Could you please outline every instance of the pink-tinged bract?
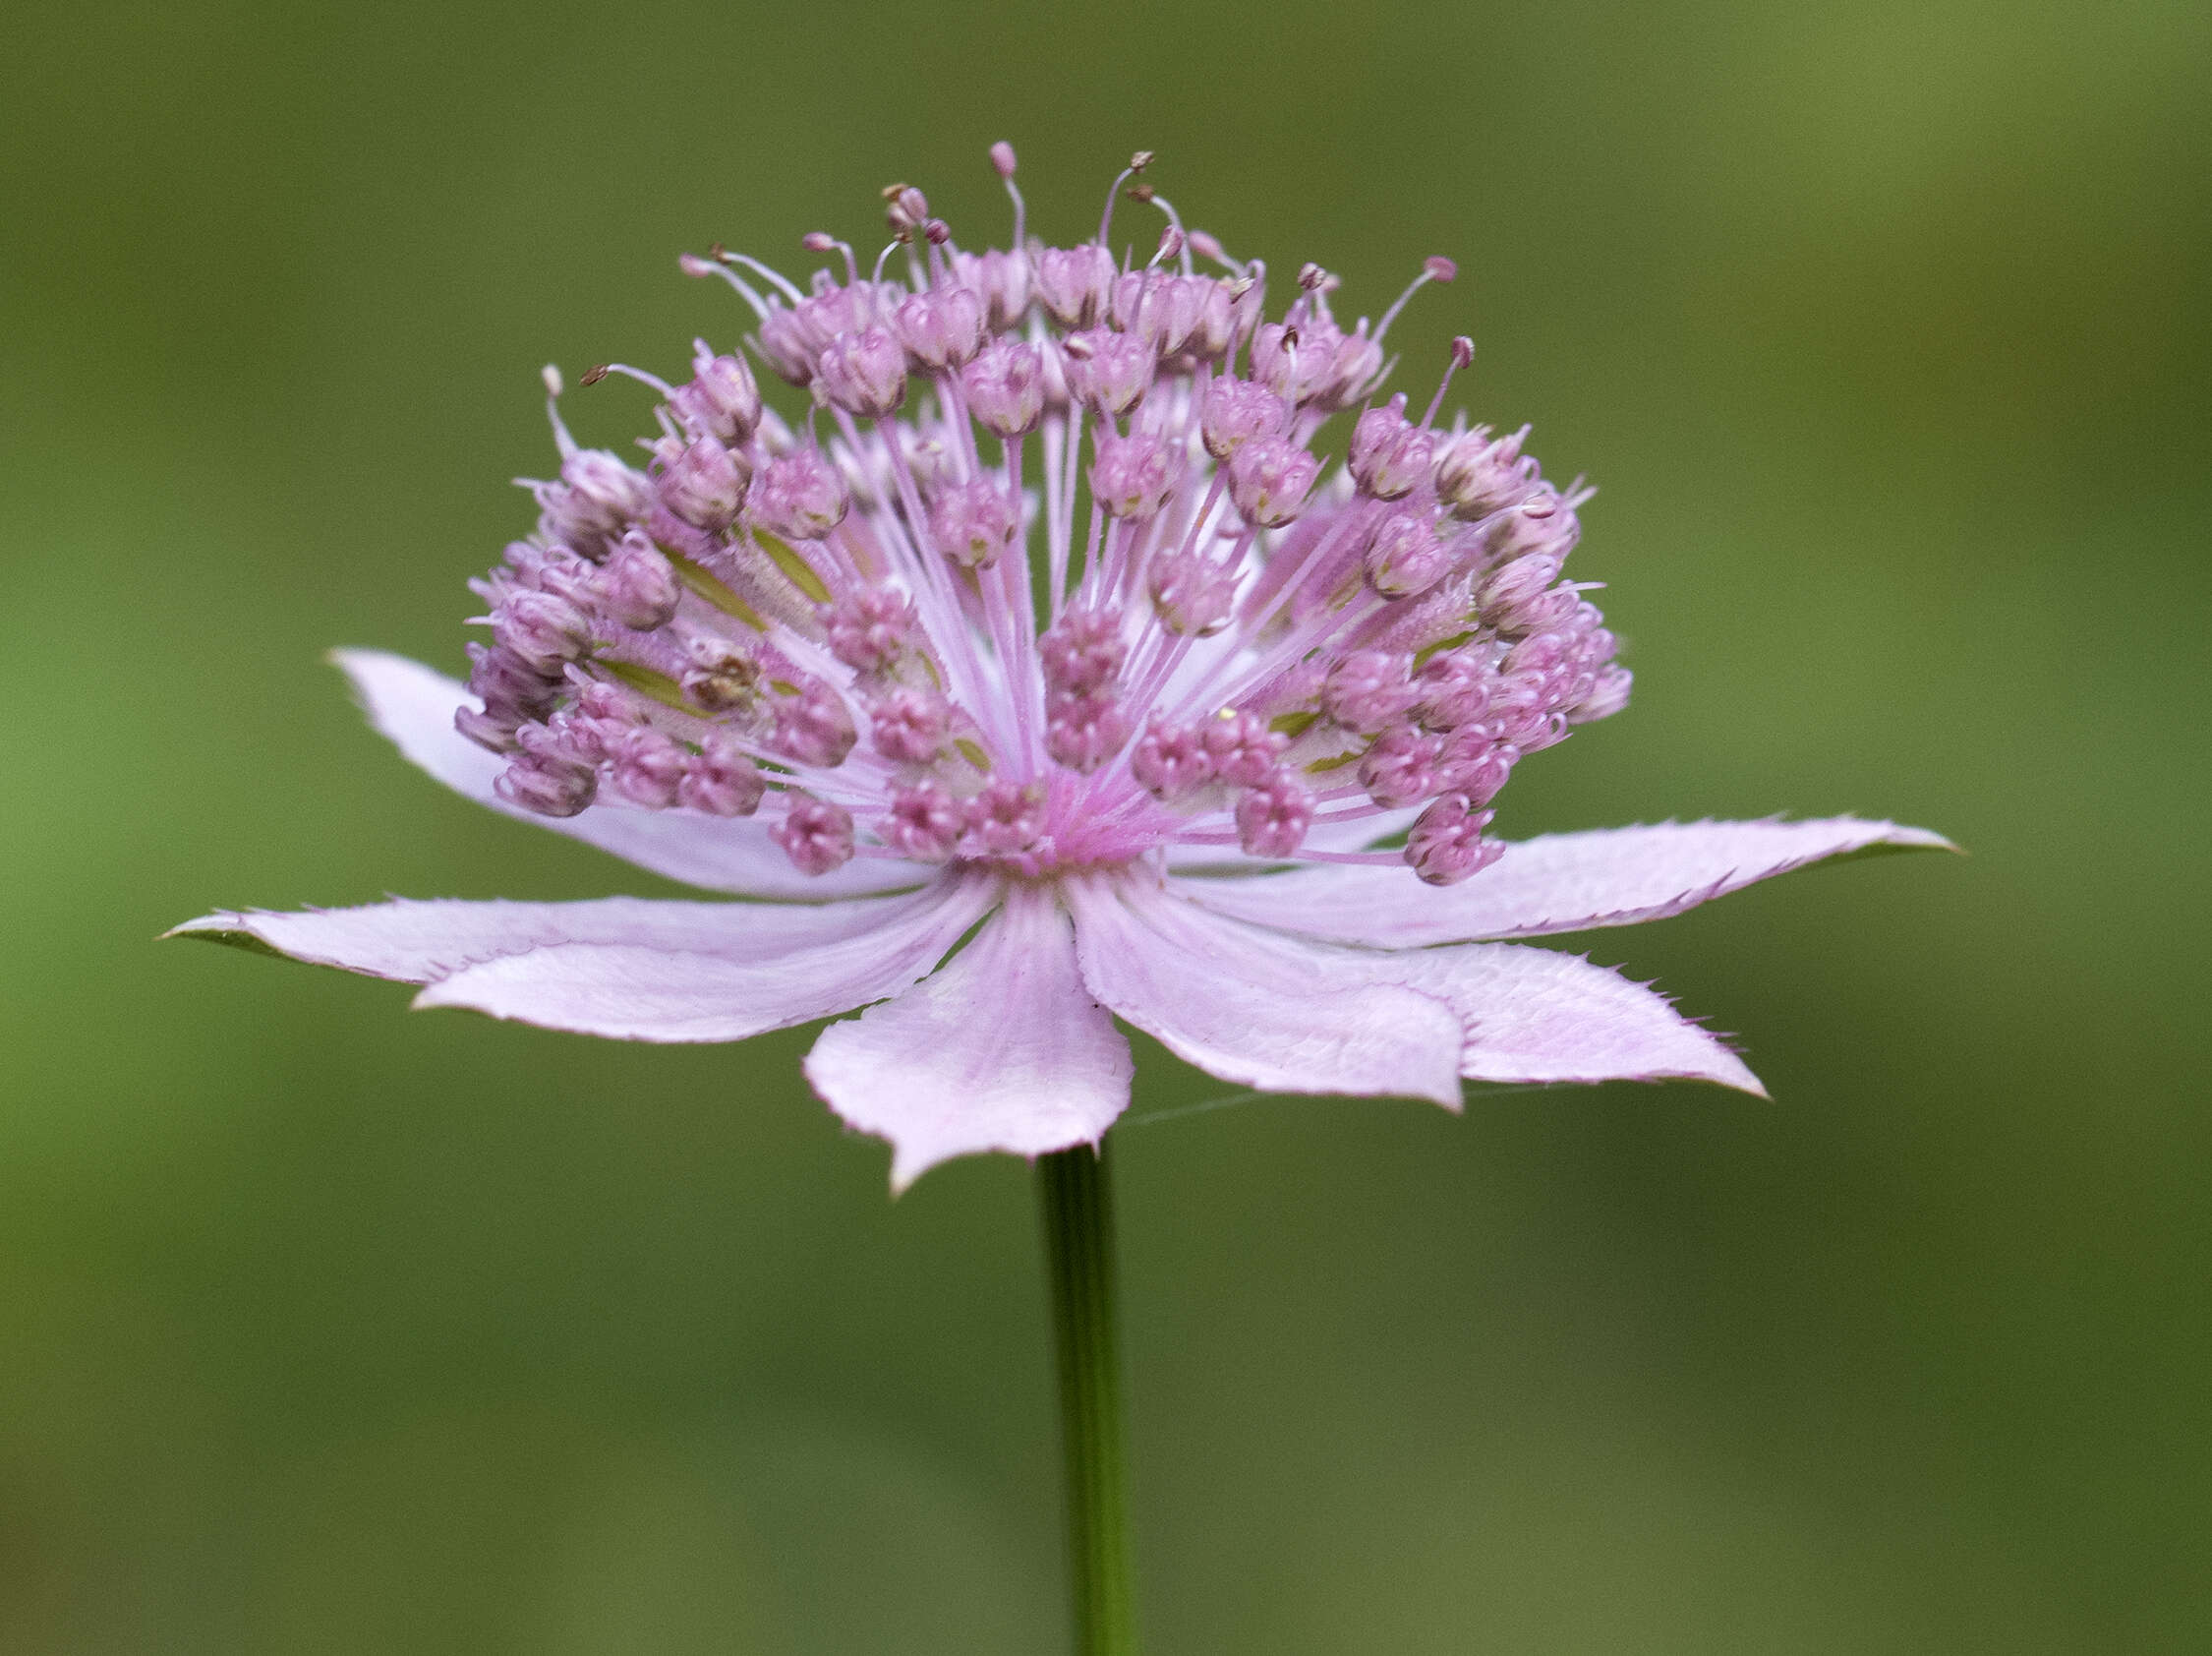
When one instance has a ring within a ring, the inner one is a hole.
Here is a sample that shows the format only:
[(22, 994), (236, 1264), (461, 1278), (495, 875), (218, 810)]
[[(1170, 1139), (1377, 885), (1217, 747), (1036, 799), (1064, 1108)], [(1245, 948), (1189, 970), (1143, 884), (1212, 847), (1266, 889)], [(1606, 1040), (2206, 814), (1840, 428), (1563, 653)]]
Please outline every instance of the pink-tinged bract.
[[(1587, 582), (1568, 575), (1590, 491), (1546, 481), (1519, 432), (1435, 422), (1464, 339), (1422, 418), (1403, 394), (1379, 400), (1396, 305), (1348, 326), (1331, 310), (1337, 278), (1310, 265), (1272, 313), (1264, 265), (1234, 259), (1143, 189), (1167, 222), (1154, 257), (1134, 266), (1099, 239), (1055, 249), (1019, 232), (1011, 248), (970, 254), (907, 186), (886, 193), (893, 242), (872, 269), (827, 234), (806, 245), (839, 258), (803, 287), (741, 256), (685, 257), (686, 272), (723, 277), (753, 311), (757, 357), (814, 403), (795, 425), (766, 407), (745, 358), (695, 340), (686, 382), (616, 368), (661, 396), (642, 466), (577, 444), (554, 412), (558, 475), (533, 485), (539, 525), (475, 585), (489, 629), (464, 685), (397, 656), (338, 653), (376, 728), (449, 788), (735, 902), (391, 903), (342, 912), (215, 914), (177, 928), (422, 986), (416, 1001), (621, 1039), (716, 1042), (865, 1009), (820, 1035), (805, 1074), (846, 1123), (892, 1142), (896, 1186), (947, 1157), (991, 1150), (1032, 1156), (1099, 1140), (1128, 1103), (1133, 1064), (1117, 1017), (1212, 1074), (1263, 1091), (1422, 1096), (1457, 1108), (1465, 1079), (1525, 1083), (1687, 1078), (1760, 1092), (1738, 1055), (1649, 989), (1575, 957), (1499, 940), (1656, 919), (1770, 875), (1843, 854), (1945, 845), (1926, 831), (1853, 819), (1669, 824), (1504, 843), (1487, 833), (1515, 767), (1627, 702), (1630, 680)], [(1337, 415), (1349, 420), (1349, 463), (1325, 465), (1319, 440)], [(1413, 285), (1451, 279), (1450, 261), (1430, 260)]]

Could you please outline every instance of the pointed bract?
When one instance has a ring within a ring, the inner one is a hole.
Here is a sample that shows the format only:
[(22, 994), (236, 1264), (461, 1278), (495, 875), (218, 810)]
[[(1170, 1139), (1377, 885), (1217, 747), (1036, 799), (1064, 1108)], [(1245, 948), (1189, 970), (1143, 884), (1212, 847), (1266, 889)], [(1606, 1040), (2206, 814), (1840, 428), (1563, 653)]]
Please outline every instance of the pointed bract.
[(1456, 1107), (1462, 1020), (1443, 998), (1396, 982), (1356, 952), (1308, 943), (1218, 918), (1137, 877), (1069, 883), (1083, 978), (1099, 1001), (1190, 1062), (1214, 1075), (1263, 1091), (1418, 1096)]
[(1133, 1066), (1128, 1044), (1078, 976), (1071, 923), (1048, 893), (1018, 890), (961, 953), (914, 988), (824, 1032), (805, 1061), (805, 1075), (819, 1095), (848, 1124), (894, 1144), (893, 1188), (902, 1190), (929, 1167), (951, 1157), (989, 1150), (1032, 1156), (1099, 1140), (1129, 1102)]
[(1298, 870), (1265, 880), (1192, 882), (1192, 900), (1227, 916), (1307, 935), (1380, 948), (1418, 947), (1455, 941), (1526, 937), (1635, 923), (1669, 917), (1767, 878), (1834, 858), (1885, 850), (1954, 850), (1942, 836), (1890, 822), (1832, 817), (1822, 820), (1670, 823), (1547, 836), (1505, 846), (1499, 858), (1464, 883), (1441, 891), (1408, 882), (1395, 866), (1326, 866)]

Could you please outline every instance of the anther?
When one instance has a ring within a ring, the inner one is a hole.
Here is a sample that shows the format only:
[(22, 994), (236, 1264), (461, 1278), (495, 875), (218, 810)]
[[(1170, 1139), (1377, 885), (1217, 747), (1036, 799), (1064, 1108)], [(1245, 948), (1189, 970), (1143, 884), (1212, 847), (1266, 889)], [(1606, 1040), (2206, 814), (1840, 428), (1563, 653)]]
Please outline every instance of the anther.
[(1098, 244), (1102, 251), (1108, 244), (1114, 206), (1122, 185), (1142, 171), (1154, 159), (1154, 151), (1138, 150), (1132, 157), (1129, 166), (1119, 173), (1109, 189), (1097, 238)]
[(607, 378), (611, 370), (609, 365), (601, 364), (588, 369), (579, 379), (579, 385), (584, 386), (594, 385)]
[(896, 239), (902, 243), (909, 241), (914, 233), (922, 229), (930, 216), (927, 201), (922, 192), (909, 185), (901, 183), (884, 187), (883, 196), (886, 203), (886, 220)]

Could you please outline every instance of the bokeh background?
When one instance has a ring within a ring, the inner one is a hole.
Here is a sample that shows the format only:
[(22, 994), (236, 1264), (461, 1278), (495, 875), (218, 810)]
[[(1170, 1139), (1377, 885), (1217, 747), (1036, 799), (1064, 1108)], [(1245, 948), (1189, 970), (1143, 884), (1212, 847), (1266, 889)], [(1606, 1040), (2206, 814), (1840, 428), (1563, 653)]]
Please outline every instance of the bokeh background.
[[(1074, 238), (1133, 147), (1190, 217), (1283, 268), (1316, 258), (1377, 308), (1428, 253), (1456, 255), (1463, 280), (1421, 299), (1401, 334), (1421, 384), (1461, 327), (1481, 340), (1469, 397), (1481, 417), (1535, 423), (1546, 468), (1601, 484), (1579, 563), (1630, 643), (1638, 704), (1524, 771), (1502, 825), (1516, 834), (1678, 815), (1862, 810), (1939, 826), (1972, 851), (1804, 873), (1665, 924), (1590, 940), (1744, 1038), (1777, 1101), (1635, 1086), (1477, 1100), (1462, 1119), (1414, 1104), (1282, 1099), (1118, 1130), (1144, 1622), (1156, 1652), (2170, 1652), (2212, 1644), (2206, 780), (2212, 421), (2212, 12), (2172, 4), (1317, 4), (498, 6), (15, 0), (0, 28), (0, 526), (10, 743), (0, 824), (0, 1647), (19, 1652), (1038, 1653), (1063, 1638), (1053, 1415), (1029, 1179), (1009, 1159), (958, 1163), (890, 1202), (883, 1146), (843, 1135), (796, 1080), (807, 1031), (724, 1049), (634, 1049), (405, 1008), (403, 990), (152, 938), (209, 906), (666, 892), (653, 878), (443, 795), (361, 728), (321, 651), (363, 642), (459, 666), (467, 577), (532, 516), (506, 480), (549, 465), (535, 372), (617, 357), (671, 370), (694, 332), (736, 333), (734, 299), (675, 274), (674, 254), (720, 238), (796, 266), (803, 230), (872, 234), (881, 183), (913, 179), (972, 243), (1005, 222), (985, 146), (1017, 142), (1037, 226)], [(1145, 1048), (1139, 1107), (1167, 1111), (1226, 1092)], [(646, 405), (616, 387), (570, 402), (588, 440), (634, 433)]]

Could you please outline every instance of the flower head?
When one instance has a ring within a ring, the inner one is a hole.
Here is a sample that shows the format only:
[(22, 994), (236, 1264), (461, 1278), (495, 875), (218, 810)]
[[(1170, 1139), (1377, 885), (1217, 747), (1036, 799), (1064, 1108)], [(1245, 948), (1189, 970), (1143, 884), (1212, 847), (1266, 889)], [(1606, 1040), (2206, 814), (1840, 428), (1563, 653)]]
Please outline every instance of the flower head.
[[(540, 524), (476, 584), (490, 630), (463, 688), (397, 657), (341, 655), (375, 721), (409, 756), (463, 792), (703, 887), (783, 903), (392, 904), (341, 913), (217, 915), (182, 927), (425, 986), (417, 1000), (621, 1038), (719, 1041), (881, 1003), (821, 1035), (806, 1074), (845, 1121), (893, 1141), (898, 1183), (946, 1156), (993, 1148), (1031, 1155), (1099, 1138), (1127, 1102), (1131, 1062), (1114, 1014), (1213, 1073), (1261, 1089), (1424, 1095), (1456, 1107), (1462, 1077), (1531, 1082), (1684, 1075), (1758, 1091), (1736, 1055), (1650, 991), (1573, 957), (1487, 941), (1653, 917), (1801, 862), (1869, 846), (1942, 844), (1923, 832), (1862, 821), (1672, 825), (1506, 845), (1486, 835), (1512, 769), (1628, 699), (1615, 637), (1568, 566), (1588, 490), (1548, 483), (1516, 435), (1435, 424), (1463, 339), (1423, 416), (1378, 395), (1395, 306), (1347, 327), (1331, 310), (1336, 278), (1310, 265), (1275, 308), (1261, 263), (1236, 261), (1139, 183), (1167, 226), (1149, 262), (1116, 260), (1108, 236), (1057, 249), (1022, 236), (1009, 250), (966, 254), (909, 185), (885, 192), (893, 239), (871, 270), (826, 234), (807, 246), (844, 257), (803, 288), (742, 255), (684, 260), (687, 272), (724, 278), (753, 309), (757, 357), (812, 400), (796, 426), (766, 408), (746, 360), (698, 342), (682, 384), (620, 367), (661, 398), (642, 468), (569, 438), (547, 371), (559, 475), (535, 485)], [(1349, 463), (1328, 471), (1315, 443), (1336, 415), (1350, 415)], [(1453, 273), (1433, 259), (1413, 286)]]

